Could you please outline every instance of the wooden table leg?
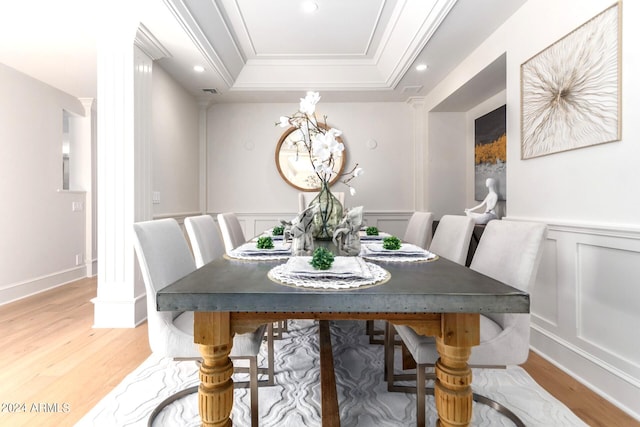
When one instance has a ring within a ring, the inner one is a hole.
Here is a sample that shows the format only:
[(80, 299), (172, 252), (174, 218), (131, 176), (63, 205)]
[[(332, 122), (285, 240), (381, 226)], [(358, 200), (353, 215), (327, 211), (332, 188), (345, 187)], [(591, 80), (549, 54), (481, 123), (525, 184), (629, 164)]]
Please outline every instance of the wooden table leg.
[(329, 320), (319, 320), (320, 349), (321, 379), (321, 405), (322, 427), (340, 427), (340, 418), (333, 358)]
[(444, 314), (442, 318), (442, 335), (436, 338), (436, 344), (440, 357), (436, 364), (435, 402), (439, 418), (438, 427), (449, 427), (470, 426), (472, 414), (472, 392), (471, 388), (472, 376), (471, 370), (467, 364), (471, 351), (471, 347), (479, 344), (479, 314)]
[(233, 425), (230, 416), (233, 404), (234, 393), (232, 376), (233, 372), (233, 364), (229, 357), (232, 345), (232, 337), (229, 313), (209, 312), (196, 312), (194, 318), (194, 340), (199, 346), (203, 359), (200, 369), (199, 404), (199, 411), (203, 427), (229, 427)]

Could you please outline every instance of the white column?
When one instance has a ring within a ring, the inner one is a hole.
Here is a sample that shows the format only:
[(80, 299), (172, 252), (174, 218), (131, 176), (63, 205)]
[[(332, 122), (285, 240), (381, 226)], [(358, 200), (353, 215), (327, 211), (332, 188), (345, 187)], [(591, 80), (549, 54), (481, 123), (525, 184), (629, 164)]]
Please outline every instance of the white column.
[(414, 210), (428, 210), (425, 200), (427, 200), (426, 193), (428, 189), (426, 181), (427, 174), (426, 171), (427, 166), (426, 157), (427, 152), (426, 123), (425, 101), (424, 97), (412, 97), (407, 101), (412, 108), (413, 116), (413, 133), (412, 137), (414, 156), (413, 172), (414, 178)]
[(97, 261), (95, 252), (96, 234), (96, 217), (95, 212), (96, 204), (94, 183), (96, 178), (95, 168), (96, 168), (95, 156), (96, 144), (96, 119), (95, 98), (79, 98), (85, 111), (84, 118), (77, 118), (77, 126), (76, 131), (81, 143), (82, 148), (78, 155), (78, 167), (76, 171), (81, 187), (85, 192), (85, 248), (84, 259), (86, 270), (86, 276), (91, 277), (97, 274)]
[(211, 102), (207, 100), (202, 100), (198, 102), (199, 110), (199, 173), (199, 200), (200, 210), (202, 214), (206, 214), (208, 210), (207, 192), (208, 186), (208, 158), (207, 123), (207, 112)]
[(134, 49), (134, 41), (138, 23), (122, 3), (108, 12), (119, 12), (118, 19), (108, 20), (112, 25), (104, 28), (98, 41), (97, 153), (98, 269), (98, 296), (92, 300), (94, 304), (94, 327), (134, 327), (146, 317), (144, 288), (136, 279), (132, 224), (138, 220), (150, 218), (150, 198), (147, 193), (149, 168), (145, 168), (149, 154), (148, 121), (151, 71), (151, 61)]

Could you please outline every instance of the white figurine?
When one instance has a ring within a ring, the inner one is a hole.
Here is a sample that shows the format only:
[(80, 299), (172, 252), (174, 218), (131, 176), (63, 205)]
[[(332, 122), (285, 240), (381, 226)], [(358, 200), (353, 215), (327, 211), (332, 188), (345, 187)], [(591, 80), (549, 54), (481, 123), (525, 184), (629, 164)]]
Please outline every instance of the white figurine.
[(347, 255), (355, 256), (360, 253), (361, 246), (359, 232), (363, 222), (363, 206), (352, 208), (345, 215), (340, 224), (338, 224), (333, 234), (333, 241), (340, 253), (343, 253)]
[[(488, 178), (486, 181), (486, 186), (489, 190), (489, 192), (483, 201), (479, 205), (465, 210), (466, 215), (472, 217), (476, 224), (486, 224), (490, 221), (499, 218), (495, 212), (495, 210), (498, 200), (498, 195), (496, 189), (496, 180), (492, 178)], [(472, 212), (483, 207), (484, 205), (486, 210), (482, 213)]]
[(318, 205), (312, 205), (303, 211), (291, 221), (290, 235), (292, 239), (292, 243), (291, 247), (292, 255), (297, 256), (311, 255), (314, 249), (313, 237), (312, 233), (313, 229), (313, 219)]

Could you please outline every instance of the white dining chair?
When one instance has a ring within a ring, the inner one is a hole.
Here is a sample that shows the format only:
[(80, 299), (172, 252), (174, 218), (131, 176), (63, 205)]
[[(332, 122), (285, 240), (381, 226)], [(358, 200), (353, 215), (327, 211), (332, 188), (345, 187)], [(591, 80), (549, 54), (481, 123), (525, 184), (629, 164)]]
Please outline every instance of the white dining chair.
[(199, 215), (185, 218), (184, 223), (194, 256), (197, 268), (203, 267), (203, 265), (221, 257), (225, 253), (225, 249), (219, 227), (210, 215)]
[[(224, 246), (218, 226), (210, 215), (199, 215), (185, 218), (184, 222), (194, 255), (196, 263), (196, 267), (199, 268), (208, 263), (223, 256), (224, 252)], [(267, 368), (258, 368), (258, 374), (267, 374), (267, 380), (263, 381), (259, 381), (259, 385), (267, 385), (269, 386), (274, 384), (274, 337), (273, 324), (268, 324), (266, 337), (267, 339)]]
[[(320, 192), (299, 192), (298, 200), (299, 204), (299, 208), (298, 212), (300, 213), (305, 210), (319, 193)], [(332, 193), (336, 197), (343, 207), (345, 202), (345, 192), (335, 192), (331, 191), (331, 195)]]
[(429, 251), (437, 255), (448, 259), (459, 264), (464, 265), (466, 260), (473, 231), (475, 224), (473, 218), (463, 215), (445, 215), (439, 220), (431, 242), (429, 246)]
[(223, 239), (225, 251), (228, 255), (234, 249), (240, 246), (246, 242), (246, 239), (240, 223), (235, 213), (231, 212), (217, 214), (217, 219)]
[[(466, 260), (472, 234), (475, 224), (473, 218), (467, 216), (455, 215), (444, 215), (439, 221), (428, 251), (437, 255), (462, 265), (464, 265)], [(402, 343), (396, 340), (396, 334), (394, 326), (387, 322), (385, 326), (385, 338), (383, 339), (385, 347), (385, 361), (389, 357), (393, 357), (393, 349), (389, 349), (389, 345)], [(392, 340), (385, 339), (387, 334), (395, 338)], [(385, 362), (385, 369), (388, 369), (388, 363)]]
[[(217, 215), (218, 222), (223, 239), (226, 254), (229, 254), (234, 249), (240, 246), (246, 242), (246, 239), (240, 223), (235, 213), (231, 212), (223, 213)], [(284, 320), (277, 322), (277, 329), (271, 334), (275, 339), (283, 339), (283, 333), (288, 330), (288, 322)]]
[[(531, 293), (541, 257), (544, 240), (546, 236), (546, 225), (540, 223), (496, 220), (488, 223), (476, 250), (470, 268), (516, 288)], [(480, 344), (472, 348), (468, 364), (472, 367), (486, 367), (495, 368), (524, 363), (528, 359), (530, 332), (530, 313), (485, 313), (480, 315)], [(394, 385), (397, 378), (393, 369), (394, 354), (388, 355), (386, 370), (389, 391), (417, 391), (417, 426), (425, 426), (425, 394), (433, 394), (433, 389), (425, 389), (426, 368), (434, 366), (439, 357), (434, 337), (421, 336), (408, 326), (396, 325), (396, 332), (417, 364), (416, 373), (416, 388), (405, 387)], [(521, 420), (506, 407), (486, 397), (474, 394), (474, 400), (491, 406), (509, 418), (518, 426), (524, 425)], [(390, 342), (388, 348), (393, 349), (394, 345)]]
[(410, 243), (425, 249), (429, 248), (430, 242), (431, 242), (432, 232), (433, 214), (430, 212), (415, 211), (409, 219), (403, 239), (404, 242)]
[[(431, 241), (433, 218), (433, 214), (430, 212), (415, 211), (408, 221), (406, 230), (403, 238), (403, 242), (411, 243), (422, 248), (427, 249)], [(366, 320), (366, 332), (369, 337), (369, 344), (385, 344), (386, 323), (383, 329), (376, 328), (375, 320)], [(383, 338), (376, 338), (379, 336), (383, 336)]]
[[(148, 333), (150, 347), (153, 353), (170, 358), (200, 360), (201, 355), (194, 341), (193, 331), (194, 325), (194, 312), (181, 312), (157, 311), (156, 292), (197, 269), (183, 232), (175, 219), (165, 219), (134, 223), (134, 245), (146, 289)], [(249, 366), (252, 426), (258, 426), (258, 372), (257, 359), (267, 326), (262, 324), (255, 332), (235, 335), (230, 357), (234, 359), (249, 359)], [(183, 390), (168, 397), (153, 410), (149, 419), (150, 424), (163, 407), (188, 394), (197, 392), (198, 386)], [(244, 385), (238, 382), (237, 386)]]

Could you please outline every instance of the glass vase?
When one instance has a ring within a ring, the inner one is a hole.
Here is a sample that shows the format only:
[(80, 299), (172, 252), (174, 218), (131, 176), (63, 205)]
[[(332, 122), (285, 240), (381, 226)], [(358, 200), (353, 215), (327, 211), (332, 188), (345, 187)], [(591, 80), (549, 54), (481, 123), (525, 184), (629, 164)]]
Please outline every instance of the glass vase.
[(331, 192), (327, 182), (323, 182), (321, 189), (317, 196), (313, 199), (310, 205), (318, 204), (318, 208), (313, 220), (314, 224), (313, 238), (320, 240), (332, 240), (334, 231), (336, 227), (342, 219), (343, 215), (343, 207), (340, 202)]

